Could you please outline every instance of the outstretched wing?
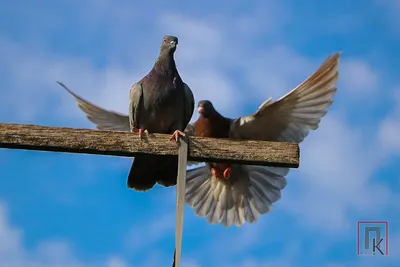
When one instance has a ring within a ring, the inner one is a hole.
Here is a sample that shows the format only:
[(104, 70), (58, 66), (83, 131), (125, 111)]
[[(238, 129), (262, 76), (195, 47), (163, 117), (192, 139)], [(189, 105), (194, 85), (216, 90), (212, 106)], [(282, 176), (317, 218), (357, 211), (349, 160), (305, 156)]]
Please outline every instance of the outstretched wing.
[(62, 83), (60, 82), (56, 82), (61, 86), (69, 93), (74, 97), (77, 102), (78, 106), (86, 115), (88, 119), (96, 125), (97, 129), (101, 130), (120, 131), (130, 131), (129, 120), (128, 116), (111, 110), (107, 110), (102, 108), (87, 101), (76, 94)]
[(332, 98), (337, 90), (336, 84), (339, 76), (338, 71), (340, 52), (328, 57), (315, 73), (287, 94), (279, 99), (275, 102), (269, 99), (262, 104), (254, 114), (236, 119), (232, 124), (231, 129), (231, 134), (232, 138), (272, 141), (283, 141), (301, 143), (308, 134), (310, 130), (316, 130), (322, 117), (327, 113), (327, 109), (333, 102)]

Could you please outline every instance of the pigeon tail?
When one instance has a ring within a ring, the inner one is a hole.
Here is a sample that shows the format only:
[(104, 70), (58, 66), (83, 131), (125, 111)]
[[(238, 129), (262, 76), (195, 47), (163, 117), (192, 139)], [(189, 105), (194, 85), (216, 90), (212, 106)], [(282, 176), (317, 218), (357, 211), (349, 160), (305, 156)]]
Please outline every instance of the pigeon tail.
[(233, 225), (242, 226), (244, 222), (253, 223), (258, 220), (259, 215), (267, 213), (271, 210), (272, 204), (281, 198), (281, 191), (286, 185), (285, 177), (290, 169), (256, 166), (232, 165), (232, 171), (229, 179), (217, 179), (211, 174), (210, 169), (206, 166), (187, 171), (187, 187), (185, 197), (185, 202), (194, 209), (196, 215), (202, 217), (206, 217), (210, 224), (216, 224), (220, 222), (226, 227)]
[(139, 191), (148, 191), (157, 183), (167, 187), (176, 185), (178, 160), (177, 156), (164, 156), (144, 155), (140, 155), (135, 157), (130, 170), (127, 181), (127, 186), (132, 189)]

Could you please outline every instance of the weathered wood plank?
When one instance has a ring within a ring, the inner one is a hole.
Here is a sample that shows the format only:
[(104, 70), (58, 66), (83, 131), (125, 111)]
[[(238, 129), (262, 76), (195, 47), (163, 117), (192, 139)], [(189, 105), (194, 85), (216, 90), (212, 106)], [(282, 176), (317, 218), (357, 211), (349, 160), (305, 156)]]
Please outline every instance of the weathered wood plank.
[[(132, 157), (138, 154), (178, 155), (178, 145), (174, 142), (169, 141), (169, 135), (161, 134), (150, 134), (141, 141), (137, 133), (103, 131), (87, 129), (64, 128), (21, 124), (0, 124), (0, 148), (64, 152)], [(299, 164), (299, 145), (294, 143), (238, 140), (189, 137), (189, 151), (188, 160), (204, 162), (222, 162), (226, 161), (245, 164), (297, 168)]]

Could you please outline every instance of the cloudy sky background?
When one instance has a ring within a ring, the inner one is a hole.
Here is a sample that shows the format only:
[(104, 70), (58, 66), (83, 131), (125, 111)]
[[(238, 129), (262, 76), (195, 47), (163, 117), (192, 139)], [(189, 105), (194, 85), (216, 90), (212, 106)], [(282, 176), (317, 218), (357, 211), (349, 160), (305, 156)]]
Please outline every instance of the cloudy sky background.
[[(397, 0), (313, 1), (215, 1), (144, 1), (140, 3), (124, 0), (0, 1), (0, 122), (93, 128), (71, 98), (55, 81), (60, 80), (84, 98), (109, 109), (127, 113), (129, 87), (149, 71), (157, 56), (162, 36), (170, 33), (180, 38), (176, 59), (180, 74), (193, 90), (196, 100), (210, 99), (224, 115), (232, 117), (251, 113), (268, 97), (276, 99), (294, 87), (314, 71), (329, 54), (342, 50), (339, 89), (334, 102), (317, 131), (311, 133), (302, 145), (300, 169), (289, 172), (287, 189), (271, 213), (260, 218), (259, 223), (240, 227), (225, 228), (220, 225), (208, 225), (205, 219), (194, 216), (193, 211), (186, 207), (185, 214), (183, 248), (183, 267), (216, 266), (330, 266), (399, 266), (400, 250), (400, 175), (397, 167), (400, 159), (400, 53), (398, 49), (400, 42), (400, 4)], [(126, 188), (126, 178), (132, 159), (124, 158), (11, 150), (0, 150), (0, 267), (125, 267), (170, 266), (174, 247), (175, 190), (157, 187), (148, 193), (136, 193)], [(359, 220), (389, 220), (389, 256), (360, 257), (356, 255), (356, 227)]]

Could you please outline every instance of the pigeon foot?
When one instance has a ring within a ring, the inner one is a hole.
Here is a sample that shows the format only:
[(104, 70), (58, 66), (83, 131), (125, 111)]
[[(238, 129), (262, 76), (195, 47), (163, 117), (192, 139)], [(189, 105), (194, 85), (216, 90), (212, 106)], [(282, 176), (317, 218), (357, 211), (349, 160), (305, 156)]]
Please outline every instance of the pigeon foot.
[(172, 141), (174, 138), (177, 143), (179, 139), (179, 136), (185, 136), (185, 133), (181, 131), (177, 130), (171, 135), (170, 141)]
[(228, 179), (230, 177), (231, 171), (231, 167), (228, 167), (224, 170), (223, 175), (225, 179)]
[(141, 140), (143, 137), (143, 133), (147, 133), (146, 134), (149, 132), (145, 129), (141, 129), (143, 128), (138, 129), (134, 128), (133, 127), (132, 132), (138, 133)]
[(217, 180), (224, 179), (229, 179), (231, 172), (231, 167), (224, 167), (230, 165), (222, 164), (215, 164), (214, 167), (211, 167), (210, 170), (212, 174)]
[(221, 180), (221, 177), (219, 173), (215, 168), (211, 168), (211, 172), (214, 177), (219, 180), (220, 178)]

